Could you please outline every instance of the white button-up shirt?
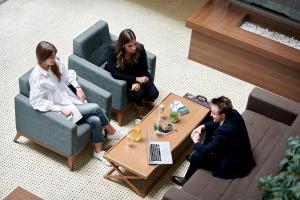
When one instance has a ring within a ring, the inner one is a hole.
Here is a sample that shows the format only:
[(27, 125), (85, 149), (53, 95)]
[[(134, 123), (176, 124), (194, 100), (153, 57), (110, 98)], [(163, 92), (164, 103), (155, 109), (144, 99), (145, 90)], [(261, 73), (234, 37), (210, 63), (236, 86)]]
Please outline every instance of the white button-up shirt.
[(50, 111), (60, 111), (61, 107), (66, 107), (75, 109), (77, 110), (72, 110), (73, 114), (75, 113), (79, 113), (78, 109), (73, 104), (82, 104), (78, 97), (71, 91), (68, 85), (72, 84), (75, 88), (78, 86), (78, 82), (76, 80), (76, 72), (73, 70), (67, 70), (61, 61), (60, 61), (58, 57), (54, 60), (58, 66), (62, 74), (60, 82), (57, 77), (53, 73), (49, 67), (48, 71), (45, 70), (37, 64), (34, 68), (31, 74), (29, 79), (30, 89), (30, 102), (33, 108), (43, 112)]

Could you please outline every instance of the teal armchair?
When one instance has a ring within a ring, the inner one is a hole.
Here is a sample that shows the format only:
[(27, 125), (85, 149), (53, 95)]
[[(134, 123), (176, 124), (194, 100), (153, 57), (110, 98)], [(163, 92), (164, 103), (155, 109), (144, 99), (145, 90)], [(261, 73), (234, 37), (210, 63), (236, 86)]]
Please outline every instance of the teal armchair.
[[(71, 171), (75, 168), (75, 158), (84, 148), (89, 143), (91, 136), (91, 128), (86, 122), (79, 125), (75, 124), (68, 120), (62, 115), (55, 112), (42, 112), (33, 109), (29, 101), (29, 93), (30, 89), (29, 82), (29, 77), (32, 70), (30, 70), (21, 77), (19, 79), (20, 94), (15, 97), (15, 109), (16, 127), (17, 133), (14, 139), (15, 143), (21, 135), (34, 142), (68, 158), (68, 166)], [(110, 119), (111, 109), (111, 101), (112, 97), (110, 93), (83, 79), (78, 76), (78, 81), (87, 96), (87, 101), (93, 103), (98, 103)]]
[[(73, 40), (73, 54), (69, 58), (69, 67), (75, 70), (80, 76), (98, 86), (108, 91), (112, 94), (112, 109), (117, 115), (118, 124), (122, 127), (122, 120), (123, 114), (130, 104), (127, 93), (126, 88), (126, 82), (122, 80), (118, 80), (112, 77), (110, 73), (104, 69), (106, 64), (107, 56), (107, 46), (111, 44), (113, 41), (118, 39), (117, 37), (109, 33), (108, 24), (104, 21), (100, 20), (82, 33)], [(156, 56), (150, 52), (146, 51), (147, 57), (148, 71), (154, 81), (156, 62)]]

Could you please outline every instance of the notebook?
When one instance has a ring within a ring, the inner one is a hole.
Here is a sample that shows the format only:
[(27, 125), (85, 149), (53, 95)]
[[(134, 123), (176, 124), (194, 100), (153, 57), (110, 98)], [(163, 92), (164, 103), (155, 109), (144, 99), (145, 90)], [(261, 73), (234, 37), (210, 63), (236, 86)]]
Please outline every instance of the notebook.
[(148, 160), (149, 164), (172, 164), (173, 162), (170, 147), (170, 143), (168, 142), (156, 141), (152, 141), (150, 140), (149, 127), (147, 130), (147, 152)]

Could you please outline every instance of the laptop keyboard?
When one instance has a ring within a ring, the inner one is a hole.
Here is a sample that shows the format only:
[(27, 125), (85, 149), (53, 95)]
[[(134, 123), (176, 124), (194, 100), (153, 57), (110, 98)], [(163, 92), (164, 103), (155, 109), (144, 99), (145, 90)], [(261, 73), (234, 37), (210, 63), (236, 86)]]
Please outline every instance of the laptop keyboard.
[(161, 161), (161, 157), (160, 148), (159, 144), (150, 144), (150, 152), (151, 158), (150, 156), (151, 161)]

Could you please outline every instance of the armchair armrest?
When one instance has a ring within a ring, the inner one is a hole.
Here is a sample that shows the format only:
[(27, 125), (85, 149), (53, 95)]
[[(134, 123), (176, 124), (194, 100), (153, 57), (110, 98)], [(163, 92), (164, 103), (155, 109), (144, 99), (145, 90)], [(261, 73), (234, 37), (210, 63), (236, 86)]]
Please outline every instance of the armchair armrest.
[(166, 200), (183, 200), (181, 199), (188, 200), (200, 200), (203, 198), (197, 197), (196, 197), (188, 193), (181, 189), (179, 189), (174, 186), (172, 186), (172, 187), (168, 189), (166, 193), (164, 194), (163, 199)]
[(277, 121), (279, 121), (288, 125), (291, 125), (297, 116), (300, 112), (300, 104), (296, 102), (281, 96), (279, 96), (270, 92), (256, 87), (252, 91), (249, 96), (246, 109), (253, 111), (260, 114), (264, 115)]
[(114, 41), (118, 40), (118, 36), (115, 35), (110, 33), (110, 37), (112, 41)]
[(16, 130), (27, 136), (65, 155), (73, 155), (75, 152), (75, 147), (72, 145), (76, 144), (77, 130), (77, 125), (73, 123), (68, 120), (61, 114), (54, 112), (41, 112), (33, 109), (27, 97), (19, 93), (15, 98), (15, 110), (16, 126)]
[(110, 93), (103, 89), (99, 87), (80, 77), (78, 77), (78, 81), (81, 86), (87, 97), (87, 101), (91, 103), (97, 103), (105, 112), (109, 119), (111, 118), (111, 111), (112, 97), (111, 93)]
[(148, 70), (149, 74), (150, 74), (153, 81), (154, 81), (155, 76), (156, 64), (156, 56), (150, 52), (146, 51), (147, 58)]
[(20, 93), (26, 96), (27, 97), (29, 97), (30, 88), (29, 83), (29, 78), (33, 68), (32, 68), (19, 78), (19, 85)]
[(126, 82), (122, 80), (118, 80), (113, 78), (110, 73), (103, 69), (77, 56), (73, 54), (69, 57), (69, 67), (70, 69), (74, 69), (76, 71), (78, 75), (99, 87), (103, 88), (104, 89), (112, 94), (112, 106), (114, 109), (121, 110), (127, 105), (127, 100), (128, 102), (127, 95)]

